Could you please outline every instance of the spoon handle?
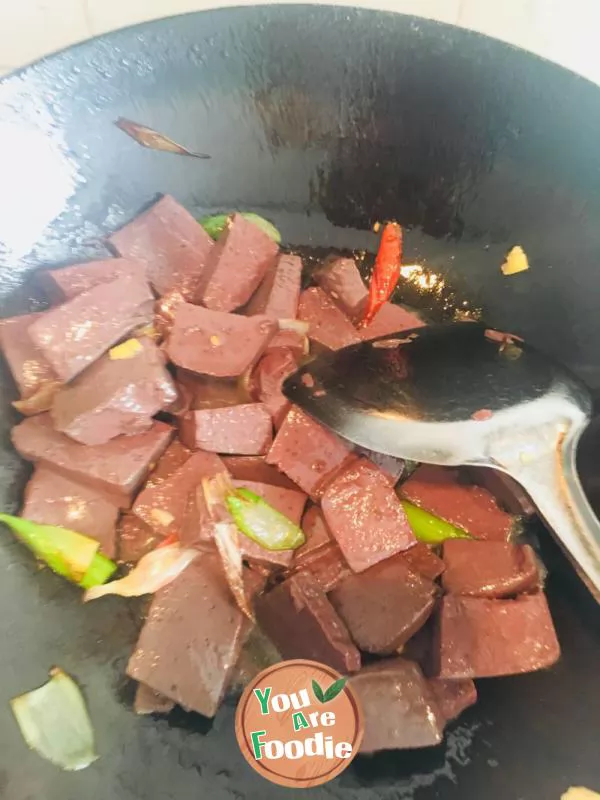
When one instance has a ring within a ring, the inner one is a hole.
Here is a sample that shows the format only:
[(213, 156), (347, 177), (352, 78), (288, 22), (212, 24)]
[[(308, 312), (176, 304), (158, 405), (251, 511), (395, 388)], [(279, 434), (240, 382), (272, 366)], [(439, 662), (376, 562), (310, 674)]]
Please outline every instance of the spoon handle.
[(555, 449), (543, 458), (527, 464), (512, 465), (510, 473), (527, 491), (539, 512), (573, 561), (580, 576), (600, 603), (600, 524), (592, 509), (582, 488), (576, 469), (576, 455), (577, 443), (584, 429), (579, 428), (570, 431), (568, 435), (559, 440)]

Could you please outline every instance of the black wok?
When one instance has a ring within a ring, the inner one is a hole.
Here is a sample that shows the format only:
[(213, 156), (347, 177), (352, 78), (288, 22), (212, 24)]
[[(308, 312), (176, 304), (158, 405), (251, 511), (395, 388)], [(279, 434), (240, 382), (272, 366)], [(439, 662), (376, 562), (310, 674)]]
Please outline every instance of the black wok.
[[(0, 83), (0, 308), (3, 317), (30, 309), (34, 302), (28, 277), (40, 265), (85, 259), (103, 253), (102, 236), (127, 221), (160, 192), (169, 192), (193, 210), (254, 209), (275, 220), (289, 246), (373, 248), (372, 222), (394, 217), (408, 227), (407, 259), (427, 262), (444, 276), (447, 291), (441, 304), (428, 297), (405, 296), (441, 317), (462, 302), (480, 310), (491, 325), (514, 331), (568, 364), (597, 391), (600, 387), (600, 146), (600, 89), (562, 69), (492, 40), (449, 27), (397, 15), (323, 7), (291, 6), (214, 11), (151, 23), (94, 40), (40, 62)], [(132, 690), (123, 673), (139, 623), (135, 606), (115, 598), (81, 607), (79, 592), (47, 572), (40, 574), (22, 548), (3, 535), (0, 544), (0, 796), (9, 800), (87, 800), (273, 798), (302, 795), (267, 784), (249, 769), (235, 744), (232, 698), (213, 722), (175, 711), (166, 719), (136, 718), (131, 709)], [(557, 800), (570, 783), (600, 787), (599, 730), (600, 615), (542, 532), (546, 560), (551, 570), (549, 594), (564, 653), (558, 667), (541, 674), (480, 683), (480, 703), (451, 728), (445, 748), (359, 758), (339, 780), (312, 792), (313, 797), (473, 800)], [(10, 698), (43, 682), (54, 663), (73, 674), (85, 689), (101, 759), (83, 773), (63, 774), (26, 749), (7, 705)], [(27, 470), (9, 447), (11, 381), (2, 373), (1, 509), (16, 510)], [(192, 149), (212, 154), (209, 162), (144, 150), (112, 125), (120, 115), (156, 128)], [(523, 245), (532, 263), (529, 272), (505, 279), (498, 268), (513, 244)], [(597, 448), (591, 435), (582, 447), (591, 463)], [(589, 473), (590, 491), (599, 485)]]

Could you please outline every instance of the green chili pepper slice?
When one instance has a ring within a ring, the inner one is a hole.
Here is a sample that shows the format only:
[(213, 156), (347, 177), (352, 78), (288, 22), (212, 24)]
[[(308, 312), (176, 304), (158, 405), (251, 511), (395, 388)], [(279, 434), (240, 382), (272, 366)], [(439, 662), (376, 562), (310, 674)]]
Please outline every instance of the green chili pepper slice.
[(226, 496), (225, 501), (228, 509), (236, 525), (242, 533), (265, 549), (275, 551), (297, 549), (305, 543), (305, 536), (302, 530), (292, 521), (269, 504), (262, 498), (244, 487), (237, 489), (235, 493)]
[(98, 553), (99, 543), (92, 538), (65, 528), (37, 523), (17, 516), (0, 513), (0, 519), (31, 552), (54, 572), (85, 588), (105, 582), (116, 571), (116, 564), (104, 556)]
[(402, 505), (406, 514), (409, 524), (417, 540), (432, 545), (437, 545), (442, 543), (448, 539), (474, 539), (469, 533), (422, 509), (405, 500), (401, 500)]
[[(231, 216), (230, 214), (217, 214), (219, 215), (207, 216), (198, 219), (199, 223), (211, 237), (216, 240), (224, 231)], [(241, 216), (254, 224), (258, 227), (277, 244), (281, 244), (281, 236), (277, 228), (271, 222), (257, 214), (250, 212), (240, 212)]]

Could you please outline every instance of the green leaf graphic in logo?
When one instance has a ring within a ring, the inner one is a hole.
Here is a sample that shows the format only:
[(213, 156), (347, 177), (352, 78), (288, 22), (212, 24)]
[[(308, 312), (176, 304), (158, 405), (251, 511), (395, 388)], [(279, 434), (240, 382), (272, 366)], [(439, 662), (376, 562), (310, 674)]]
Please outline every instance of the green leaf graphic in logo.
[(317, 681), (313, 679), (312, 682), (312, 686), (313, 692), (315, 696), (319, 702), (323, 703), (325, 702), (324, 695), (323, 691)]
[(337, 697), (343, 690), (347, 682), (347, 678), (343, 677), (334, 682), (326, 691), (324, 695), (324, 702), (326, 703), (331, 701)]
[(342, 691), (347, 682), (347, 678), (344, 677), (337, 680), (324, 692), (316, 680), (312, 681), (313, 692), (318, 701), (324, 704), (329, 702), (336, 698)]

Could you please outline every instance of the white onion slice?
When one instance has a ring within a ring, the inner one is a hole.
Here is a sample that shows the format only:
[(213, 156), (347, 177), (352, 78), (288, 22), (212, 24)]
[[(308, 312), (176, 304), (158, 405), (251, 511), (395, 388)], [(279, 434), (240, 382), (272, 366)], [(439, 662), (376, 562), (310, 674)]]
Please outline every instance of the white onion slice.
[(177, 544), (158, 547), (142, 557), (135, 567), (123, 578), (98, 586), (94, 586), (85, 593), (83, 598), (85, 602), (112, 594), (128, 597), (139, 596), (155, 592), (167, 585), (180, 575), (199, 554), (197, 550), (189, 548), (184, 548)]
[(95, 752), (93, 729), (82, 694), (73, 680), (58, 667), (51, 671), (51, 679), (41, 687), (11, 700), (11, 706), (22, 734), (28, 746), (42, 757), (63, 769), (69, 771), (76, 771), (86, 768), (98, 758)]

